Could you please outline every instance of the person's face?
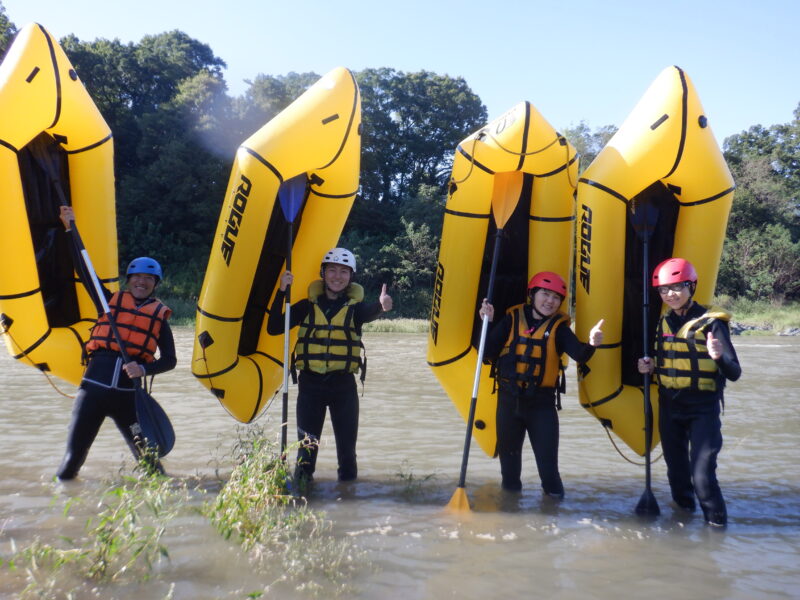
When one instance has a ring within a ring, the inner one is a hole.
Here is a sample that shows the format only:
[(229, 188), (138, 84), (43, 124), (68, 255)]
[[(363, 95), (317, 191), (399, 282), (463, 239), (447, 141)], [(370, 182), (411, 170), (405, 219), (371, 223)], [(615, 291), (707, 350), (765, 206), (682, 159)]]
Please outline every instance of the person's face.
[(533, 296), (533, 306), (538, 313), (544, 317), (548, 317), (554, 314), (559, 308), (564, 298), (558, 293), (542, 288), (538, 288)]
[(672, 310), (679, 310), (686, 306), (691, 297), (691, 292), (689, 286), (690, 282), (682, 282), (680, 283), (658, 286), (657, 288), (663, 302)]
[(333, 263), (324, 265), (324, 279), (326, 290), (334, 294), (338, 294), (344, 291), (350, 283), (352, 275), (352, 271), (350, 267), (343, 265)]
[(133, 274), (128, 278), (127, 285), (128, 289), (137, 300), (143, 300), (149, 297), (154, 291), (156, 284), (156, 279), (153, 274)]

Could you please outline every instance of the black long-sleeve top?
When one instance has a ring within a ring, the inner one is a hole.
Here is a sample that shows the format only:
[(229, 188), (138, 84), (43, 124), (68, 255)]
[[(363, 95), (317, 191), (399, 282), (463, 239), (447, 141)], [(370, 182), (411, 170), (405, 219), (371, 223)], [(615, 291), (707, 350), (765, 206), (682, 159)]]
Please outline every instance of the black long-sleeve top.
[[(356, 332), (360, 335), (363, 324), (376, 320), (384, 311), (379, 301), (368, 303), (363, 301), (355, 304), (353, 316)], [(284, 332), (284, 318), (283, 308), (285, 296), (285, 292), (279, 290), (276, 295), (271, 307), (267, 323), (267, 332), (271, 335), (278, 335)], [(290, 316), (290, 329), (302, 323), (312, 309), (312, 304), (307, 297), (291, 305)], [(339, 311), (349, 298), (344, 294), (333, 300), (328, 298), (326, 294), (321, 294), (318, 300), (318, 304), (325, 315), (329, 319)]]
[[(710, 329), (714, 337), (718, 338), (722, 344), (722, 356), (715, 361), (721, 373), (727, 380), (736, 381), (741, 376), (741, 367), (730, 337), (730, 330), (727, 322), (719, 319), (714, 319), (711, 324)], [(676, 332), (688, 321), (702, 316), (708, 309), (694, 301), (687, 311), (685, 315), (681, 316), (671, 310), (665, 316), (672, 331)]]
[[(556, 328), (556, 349), (559, 354), (565, 353), (578, 363), (584, 363), (589, 360), (594, 353), (595, 348), (589, 344), (580, 342), (569, 326), (567, 322), (563, 322)], [(486, 359), (493, 359), (498, 357), (509, 337), (513, 323), (513, 316), (507, 313), (502, 319), (493, 325), (488, 333), (484, 350)], [(538, 327), (545, 319), (539, 319), (535, 318), (530, 304), (526, 304), (523, 310), (528, 328)]]

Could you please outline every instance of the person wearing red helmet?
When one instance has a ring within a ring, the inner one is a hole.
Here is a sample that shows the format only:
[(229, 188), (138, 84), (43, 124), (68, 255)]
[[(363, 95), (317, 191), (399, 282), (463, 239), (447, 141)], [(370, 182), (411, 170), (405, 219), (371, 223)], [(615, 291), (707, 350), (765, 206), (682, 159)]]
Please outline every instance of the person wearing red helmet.
[[(307, 297), (290, 306), (290, 327), (300, 326), (293, 365), (299, 370), (296, 412), (298, 439), (302, 444), (299, 450), (294, 478), (296, 489), (302, 493), (313, 479), (319, 443), (326, 414), (329, 409), (336, 444), (339, 481), (351, 481), (357, 478), (356, 446), (358, 426), (359, 404), (355, 374), (359, 369), (363, 373), (361, 332), (363, 324), (370, 322), (392, 309), (392, 300), (384, 283), (377, 302), (364, 302), (364, 289), (352, 280), (357, 268), (353, 253), (343, 248), (333, 248), (322, 257), (320, 272), (321, 279), (310, 283)], [(270, 335), (284, 334), (284, 301), (286, 287), (293, 282), (293, 274), (287, 270), (283, 275), (269, 314), (267, 330)]]
[[(602, 318), (591, 331), (588, 344), (581, 343), (571, 329), (568, 316), (559, 311), (567, 292), (565, 280), (556, 273), (544, 271), (533, 276), (528, 285), (528, 302), (510, 308), (488, 333), (485, 346), (485, 358), (494, 361), (494, 373), (498, 394), (496, 419), (497, 435), (497, 451), (500, 463), (503, 490), (514, 492), (521, 491), (522, 450), (526, 432), (532, 446), (543, 491), (548, 496), (560, 499), (565, 495), (558, 467), (559, 422), (557, 412), (560, 407), (560, 394), (566, 387), (561, 357), (564, 352), (579, 363), (587, 362), (603, 339)], [(479, 312), (482, 318), (485, 314), (491, 323), (494, 319), (494, 307), (484, 298)]]
[(698, 278), (695, 267), (683, 258), (670, 258), (657, 266), (653, 273), (652, 283), (668, 308), (659, 321), (655, 337), (654, 358), (646, 356), (638, 360), (638, 371), (654, 374), (659, 386), (659, 428), (672, 498), (678, 508), (691, 512), (695, 510), (695, 495), (699, 501), (707, 524), (724, 527), (727, 523), (726, 505), (716, 475), (717, 458), (723, 443), (720, 415), (725, 382), (739, 379), (742, 371), (730, 337), (728, 323), (730, 315), (718, 308), (701, 305), (693, 300)]

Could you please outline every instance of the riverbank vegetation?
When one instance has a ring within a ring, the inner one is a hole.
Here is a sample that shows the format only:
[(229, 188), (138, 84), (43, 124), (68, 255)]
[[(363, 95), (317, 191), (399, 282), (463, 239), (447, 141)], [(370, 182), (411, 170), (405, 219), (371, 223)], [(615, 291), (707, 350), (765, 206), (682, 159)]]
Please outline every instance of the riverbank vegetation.
[[(315, 73), (257, 74), (241, 97), (228, 96), (222, 61), (208, 45), (178, 30), (144, 36), (137, 44), (103, 39), (87, 41), (70, 34), (59, 40), (114, 134), (118, 230), (121, 261), (140, 255), (155, 256), (166, 268), (161, 292), (184, 323), (192, 319), (235, 152), (238, 145), (300, 95), (320, 75)], [(351, 248), (359, 258), (358, 280), (373, 298), (385, 281), (396, 301), (393, 315), (424, 320), (430, 308), (442, 221), (454, 149), (463, 138), (486, 124), (489, 118), (485, 106), (463, 78), (423, 71), (408, 73), (389, 68), (374, 68), (354, 73), (361, 91), (363, 122), (360, 190), (339, 244)], [(773, 323), (766, 306), (791, 315), (800, 292), (800, 104), (789, 123), (753, 126), (724, 140), (723, 151), (737, 184), (720, 268), (717, 293), (742, 304), (744, 313)], [(580, 121), (577, 125), (554, 123), (581, 154), (580, 169), (585, 169), (617, 129), (609, 124), (595, 129)], [(18, 28), (0, 3), (0, 54), (4, 52)]]

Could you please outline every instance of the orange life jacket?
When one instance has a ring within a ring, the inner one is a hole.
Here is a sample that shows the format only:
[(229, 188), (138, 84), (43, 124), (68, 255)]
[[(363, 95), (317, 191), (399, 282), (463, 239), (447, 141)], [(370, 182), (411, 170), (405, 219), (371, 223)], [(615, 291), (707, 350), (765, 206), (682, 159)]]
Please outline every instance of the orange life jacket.
[[(127, 291), (114, 293), (108, 303), (119, 333), (131, 358), (143, 360), (148, 363), (154, 361), (162, 324), (172, 314), (172, 310), (155, 298), (149, 298), (137, 307), (133, 295)], [(104, 313), (98, 320), (91, 332), (90, 338), (86, 345), (87, 354), (103, 348), (118, 352), (120, 349), (114, 338), (107, 317)]]

